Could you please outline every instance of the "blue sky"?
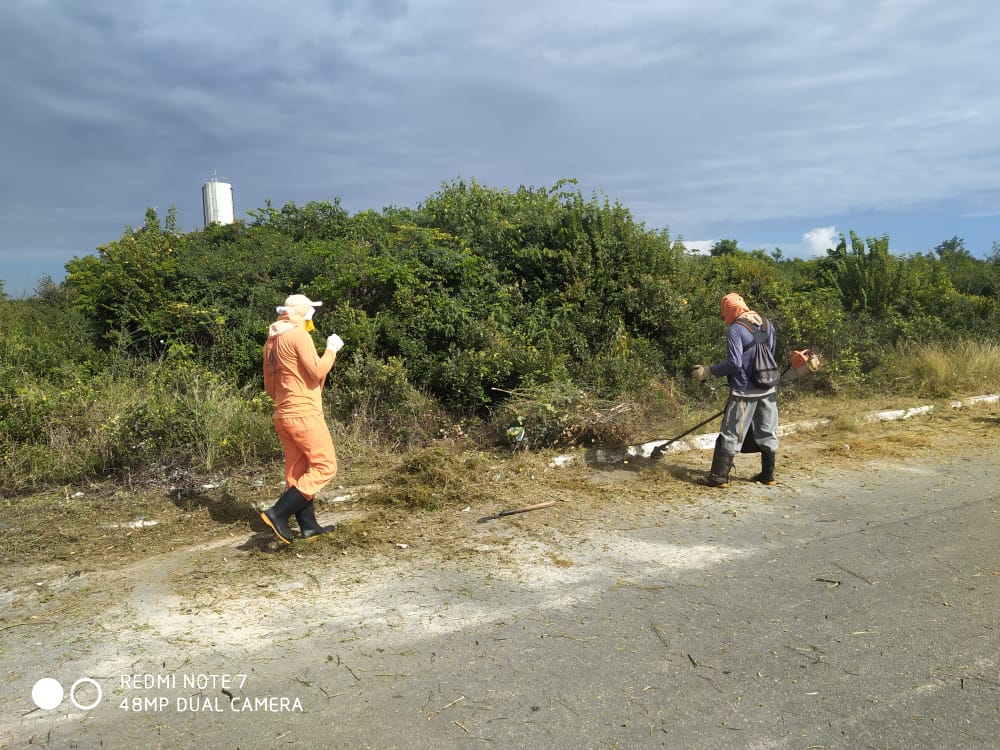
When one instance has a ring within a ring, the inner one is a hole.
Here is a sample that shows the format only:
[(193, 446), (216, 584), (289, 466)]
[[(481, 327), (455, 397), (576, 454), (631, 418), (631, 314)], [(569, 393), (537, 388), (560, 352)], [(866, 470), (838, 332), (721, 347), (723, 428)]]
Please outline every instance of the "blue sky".
[(1000, 5), (986, 0), (852, 0), (818, 3), (777, 0), (619, 0), (595, 2), (584, 0), (378, 0), (374, 2), (219, 0), (2, 0), (0, 11), (0, 274), (10, 297), (30, 293), (43, 272), (61, 281), (66, 261), (117, 238), (127, 226), (141, 225), (146, 207), (176, 208), (180, 230), (202, 227), (201, 184), (214, 174), (233, 184), (238, 218), (265, 204), (339, 199), (349, 212), (394, 205), (414, 207), (458, 176), (493, 187), (548, 186), (573, 177), (582, 192), (617, 199), (651, 229), (667, 228), (694, 248), (733, 238), (745, 249), (780, 247), (786, 256), (822, 254), (841, 232), (889, 236), (897, 253), (924, 252), (957, 235), (975, 255), (987, 255), (1000, 237), (1000, 67), (996, 48)]

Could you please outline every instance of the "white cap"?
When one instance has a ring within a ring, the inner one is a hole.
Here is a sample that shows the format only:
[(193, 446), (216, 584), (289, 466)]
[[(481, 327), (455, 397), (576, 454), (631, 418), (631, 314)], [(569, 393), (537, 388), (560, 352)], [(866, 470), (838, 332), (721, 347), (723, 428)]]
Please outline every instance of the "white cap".
[(276, 308), (276, 313), (281, 314), (288, 312), (297, 312), (304, 307), (308, 307), (307, 311), (298, 313), (306, 320), (312, 319), (315, 308), (322, 306), (324, 302), (310, 300), (307, 296), (300, 294), (293, 294), (286, 298), (283, 305)]

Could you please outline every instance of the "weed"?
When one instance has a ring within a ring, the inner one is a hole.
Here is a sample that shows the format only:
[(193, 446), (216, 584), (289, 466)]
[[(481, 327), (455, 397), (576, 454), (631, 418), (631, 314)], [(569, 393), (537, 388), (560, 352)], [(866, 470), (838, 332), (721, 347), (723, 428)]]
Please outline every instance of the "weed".
[(1000, 343), (983, 340), (960, 340), (952, 342), (900, 346), (894, 351), (888, 362), (889, 376), (897, 386), (925, 396), (943, 397), (958, 393), (965, 393), (984, 388), (994, 388), (996, 381), (996, 375), (1000, 370)]

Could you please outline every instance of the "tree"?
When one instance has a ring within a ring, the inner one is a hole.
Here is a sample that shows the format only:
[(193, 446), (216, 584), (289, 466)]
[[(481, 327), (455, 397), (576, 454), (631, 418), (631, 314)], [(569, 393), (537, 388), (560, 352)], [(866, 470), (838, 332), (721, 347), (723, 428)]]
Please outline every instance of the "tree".
[(177, 210), (175, 204), (171, 204), (166, 216), (164, 228), (165, 231), (172, 234), (177, 232)]
[(900, 282), (900, 262), (889, 252), (889, 235), (885, 234), (879, 238), (869, 237), (865, 243), (851, 229), (849, 248), (846, 236), (842, 232), (837, 247), (827, 251), (827, 262), (823, 265), (841, 293), (844, 307), (849, 310), (868, 312), (879, 315), (895, 303)]
[(176, 325), (177, 316), (171, 305), (171, 286), (177, 270), (170, 237), (159, 229), (159, 221), (154, 209), (147, 209), (144, 226), (140, 231), (127, 228), (120, 239), (98, 248), (99, 256), (90, 255), (70, 260), (66, 265), (67, 272), (66, 285), (71, 292), (74, 306), (89, 316), (97, 325), (99, 334), (104, 340), (131, 352), (148, 352), (159, 347), (158, 342), (166, 338)]
[(962, 239), (956, 236), (937, 245), (934, 250), (952, 283), (957, 290), (964, 293), (985, 296), (993, 296), (996, 292), (995, 281), (989, 271), (988, 264), (973, 257), (966, 248)]
[(313, 201), (300, 208), (292, 202), (287, 203), (279, 210), (275, 210), (268, 199), (263, 209), (247, 212), (253, 220), (253, 226), (261, 226), (273, 228), (288, 236), (295, 242), (312, 239), (330, 239), (342, 236), (349, 214), (340, 206), (340, 199), (336, 198), (332, 203), (327, 201)]
[(723, 239), (716, 242), (710, 250), (710, 255), (715, 257), (735, 254), (741, 252), (738, 246), (737, 240), (733, 239)]

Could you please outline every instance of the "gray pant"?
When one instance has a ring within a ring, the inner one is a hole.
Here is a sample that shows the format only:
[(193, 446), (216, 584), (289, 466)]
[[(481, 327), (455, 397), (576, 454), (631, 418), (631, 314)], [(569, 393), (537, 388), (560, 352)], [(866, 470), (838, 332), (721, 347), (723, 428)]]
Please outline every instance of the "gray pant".
[(777, 431), (778, 425), (778, 413), (775, 393), (765, 396), (751, 399), (731, 396), (727, 404), (720, 429), (721, 448), (725, 453), (734, 454), (739, 452), (752, 424), (754, 438), (760, 447), (775, 452), (778, 447)]

